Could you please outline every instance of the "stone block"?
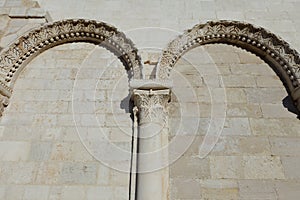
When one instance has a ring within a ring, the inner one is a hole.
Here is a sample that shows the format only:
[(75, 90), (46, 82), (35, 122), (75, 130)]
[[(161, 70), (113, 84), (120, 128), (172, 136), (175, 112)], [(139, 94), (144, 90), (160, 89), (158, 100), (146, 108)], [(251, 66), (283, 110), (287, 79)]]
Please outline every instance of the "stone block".
[[(264, 61), (255, 55), (250, 53), (245, 50), (241, 50), (243, 51), (239, 51), (238, 54), (239, 58), (241, 62), (239, 63), (244, 64), (260, 64), (264, 63)], [(268, 67), (267, 65), (266, 67)]]
[(250, 135), (251, 133), (251, 131), (248, 119), (246, 118), (226, 118), (224, 126), (221, 134), (224, 135)]
[(240, 180), (238, 181), (239, 189), (239, 196), (241, 200), (255, 200), (262, 199), (269, 200), (276, 199), (278, 198), (274, 181), (266, 180)]
[(111, 175), (110, 171), (113, 170), (102, 164), (100, 164), (98, 165), (97, 180), (97, 184), (101, 186), (106, 186), (110, 185), (110, 173)]
[(275, 156), (245, 156), (243, 157), (244, 167), (244, 175), (245, 179), (284, 179), (285, 177), (283, 172), (283, 168), (279, 157)]
[(240, 11), (217, 11), (216, 14), (217, 15), (217, 19), (222, 20), (222, 19), (227, 20), (229, 19), (234, 20), (244, 20), (245, 16), (244, 18), (244, 13)]
[(13, 7), (10, 9), (9, 16), (12, 17), (24, 17), (26, 16), (27, 8), (23, 7)]
[(296, 118), (297, 116), (296, 114), (291, 112), (280, 103), (281, 104), (262, 104), (261, 107), (263, 115), (266, 118)]
[(247, 99), (246, 94), (244, 90), (240, 88), (226, 88), (226, 95), (227, 101), (229, 104), (232, 103), (246, 103), (247, 101)]
[(15, 124), (22, 125), (29, 125), (33, 124), (34, 116), (33, 114), (29, 113), (4, 113), (4, 116), (2, 120), (1, 121), (1, 125), (10, 126), (14, 126)]
[(81, 200), (86, 198), (85, 192), (86, 194), (86, 188), (83, 186), (67, 186), (63, 188), (62, 197), (61, 199), (64, 200), (70, 200), (68, 199), (77, 200)]
[(252, 63), (245, 62), (244, 64), (238, 64), (232, 65), (231, 64), (230, 69), (233, 75), (234, 74), (247, 75), (264, 76), (262, 77), (274, 75), (274, 73), (273, 71), (267, 64), (263, 63), (262, 64)]
[(5, 199), (5, 186), (1, 186), (0, 189), (0, 197), (1, 199)]
[(221, 189), (217, 189), (205, 188), (204, 190), (203, 188), (201, 193), (203, 198), (206, 199), (210, 199), (219, 200), (228, 199), (237, 200), (239, 199), (238, 194), (238, 188)]
[(25, 189), (25, 191), (23, 199), (26, 200), (48, 200), (49, 186), (26, 186)]
[(252, 134), (256, 135), (260, 135), (281, 136), (286, 136), (295, 137), (299, 136), (299, 132), (298, 131), (300, 127), (298, 119), (294, 118), (295, 119), (289, 118), (273, 119), (257, 118), (259, 119), (254, 118), (250, 118), (250, 122), (252, 130)]
[(226, 113), (228, 117), (262, 117), (262, 113), (259, 105), (251, 104), (228, 104)]
[[(129, 183), (130, 173), (122, 172), (117, 171), (113, 169), (111, 169), (110, 172), (110, 180), (109, 182), (111, 186), (127, 186)], [(100, 171), (99, 173), (101, 173)]]
[(280, 84), (281, 86), (281, 82), (278, 76), (274, 75), (275, 76), (258, 76), (256, 77), (256, 81), (257, 87), (266, 88), (271, 87), (275, 87), (275, 88), (279, 86)]
[(300, 154), (300, 138), (290, 137), (272, 137), (270, 138), (271, 150), (273, 155), (292, 156), (299, 156)]
[(211, 177), (214, 179), (236, 179), (243, 178), (243, 172), (242, 163), (243, 159), (242, 157), (234, 156), (210, 156), (209, 159), (210, 159), (210, 163)]
[(92, 162), (86, 162), (82, 163), (78, 162), (67, 162), (69, 163), (64, 163), (62, 169), (59, 182), (62, 184), (88, 184), (86, 185), (94, 184), (96, 183), (97, 175), (97, 164)]
[(247, 75), (242, 77), (241, 76), (233, 75), (226, 75), (222, 76), (222, 81), (223, 79), (224, 84), (226, 87), (235, 88), (251, 88), (256, 87), (256, 83), (254, 77), (252, 76)]
[(25, 186), (21, 185), (9, 185), (11, 186), (7, 186), (5, 192), (5, 198), (3, 199), (10, 200), (19, 200), (23, 199), (24, 194), (25, 190)]
[(125, 194), (128, 193), (129, 189), (127, 185), (126, 187), (115, 187), (114, 190), (113, 195), (114, 195), (113, 199), (127, 200), (128, 198), (128, 196), (123, 194)]
[(43, 9), (39, 8), (29, 8), (26, 13), (27, 16), (34, 17), (45, 17), (46, 13)]
[[(58, 114), (57, 117), (57, 126), (74, 126), (75, 124), (73, 117), (73, 115), (71, 114)], [(75, 121), (78, 123), (79, 122), (78, 118), (79, 120), (80, 116), (76, 115)]]
[(47, 184), (51, 184), (49, 185), (55, 184), (59, 184), (59, 180), (62, 168), (62, 162), (42, 162), (38, 167), (36, 170), (36, 176), (33, 183), (42, 185)]
[(209, 180), (200, 180), (201, 188), (201, 194), (203, 199), (238, 199), (238, 186), (236, 181), (234, 180), (219, 180), (221, 179), (215, 180), (211, 180), (207, 179)]
[(35, 142), (31, 144), (31, 149), (30, 153), (29, 160), (34, 161), (47, 161), (50, 157), (52, 149), (52, 143), (50, 142)]
[(229, 156), (236, 155), (234, 156), (251, 155), (261, 155), (270, 154), (270, 147), (268, 138), (264, 137), (253, 137), (245, 136), (247, 137), (241, 136), (221, 136), (215, 146), (211, 153), (211, 155), (225, 156)]
[(189, 178), (172, 178), (171, 181), (171, 198), (176, 199), (174, 198), (181, 199), (200, 199), (201, 197), (201, 190), (200, 183), (196, 180)]
[(227, 51), (229, 52), (221, 52), (213, 53), (209, 53), (210, 58), (212, 59), (212, 63), (219, 64), (224, 64), (231, 63), (231, 64), (235, 63), (239, 63), (241, 62), (239, 57), (237, 53), (235, 52), (231, 52)]
[(110, 187), (98, 186), (96, 187), (89, 187), (87, 190), (87, 200), (93, 200), (97, 199), (102, 200), (113, 200), (114, 192), (114, 187)]
[(37, 114), (34, 116), (33, 123), (36, 126), (45, 126), (43, 127), (55, 126), (57, 123), (57, 115), (53, 114)]
[(294, 179), (299, 180), (300, 178), (300, 173), (298, 169), (299, 169), (300, 163), (300, 157), (281, 157), (281, 159), (284, 171), (285, 177), (288, 179)]
[(20, 162), (17, 164), (16, 164), (12, 162), (10, 163), (3, 163), (1, 169), (2, 167), (2, 172), (6, 178), (5, 183), (8, 184), (32, 184), (34, 179), (34, 175), (36, 171), (36, 163), (32, 162)]
[(28, 142), (14, 141), (1, 141), (0, 144), (0, 160), (3, 161), (26, 161), (28, 158), (31, 146), (32, 145)]
[(268, 135), (281, 136), (285, 135), (285, 132), (282, 127), (279, 119), (274, 119), (256, 118), (249, 118), (251, 129), (253, 135), (263, 135), (267, 136)]
[(1, 23), (0, 28), (1, 32), (2, 32), (6, 31), (4, 30), (7, 26), (10, 20), (10, 18), (6, 15), (1, 15), (0, 17), (0, 21)]
[(196, 157), (188, 156), (183, 155), (170, 166), (170, 176), (173, 178), (195, 178), (202, 179), (209, 178), (210, 176), (209, 158), (207, 158), (201, 159)]
[(283, 200), (287, 199), (291, 200), (295, 200), (299, 199), (300, 193), (300, 186), (299, 182), (291, 181), (283, 181), (279, 182), (276, 182), (276, 187), (278, 194), (278, 199)]

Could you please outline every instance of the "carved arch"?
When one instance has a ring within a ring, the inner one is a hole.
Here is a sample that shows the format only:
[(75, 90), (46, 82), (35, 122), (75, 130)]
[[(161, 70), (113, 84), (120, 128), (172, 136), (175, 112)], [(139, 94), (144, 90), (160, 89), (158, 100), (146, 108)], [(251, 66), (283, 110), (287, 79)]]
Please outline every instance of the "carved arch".
[(55, 22), (50, 24), (46, 24), (38, 28), (31, 31), (17, 39), (16, 41), (6, 48), (0, 53), (0, 114), (1, 115), (3, 110), (8, 104), (8, 100), (11, 95), (14, 84), (18, 76), (27, 63), (31, 61), (35, 57), (44, 51), (55, 46), (67, 43), (76, 42), (87, 42), (102, 46), (116, 55), (126, 68), (129, 78), (133, 78), (138, 79), (142, 78), (142, 68), (140, 56), (138, 55), (138, 51), (131, 40), (126, 37), (123, 33), (118, 31), (115, 27), (102, 22), (97, 22), (93, 20), (87, 20), (79, 19), (77, 20), (66, 20)]
[(195, 25), (193, 28), (186, 31), (168, 44), (167, 48), (165, 48), (159, 61), (157, 66), (156, 77), (158, 79), (168, 79), (171, 71), (175, 64), (182, 55), (188, 51), (198, 46), (208, 44), (220, 43), (227, 44), (242, 48), (255, 54), (265, 61), (276, 73), (282, 81), (287, 91), (293, 99), (300, 113), (300, 57), (298, 52), (290, 47), (289, 44), (279, 37), (261, 27), (256, 27), (251, 24), (235, 21), (227, 21), (223, 20), (216, 22), (212, 21), (202, 24)]

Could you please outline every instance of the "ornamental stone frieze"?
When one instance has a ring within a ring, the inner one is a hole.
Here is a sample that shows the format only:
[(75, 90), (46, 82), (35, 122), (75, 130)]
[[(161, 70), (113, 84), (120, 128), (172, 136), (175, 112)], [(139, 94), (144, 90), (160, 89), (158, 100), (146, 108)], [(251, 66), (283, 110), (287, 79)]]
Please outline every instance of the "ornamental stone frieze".
[(298, 52), (290, 47), (290, 45), (282, 39), (274, 34), (263, 28), (254, 26), (252, 24), (235, 21), (227, 21), (223, 20), (221, 21), (212, 21), (202, 24), (195, 25), (193, 28), (186, 31), (168, 44), (168, 46), (164, 49), (158, 64), (156, 74), (157, 79), (167, 79), (170, 77), (170, 73), (175, 64), (184, 53), (200, 45), (220, 43), (232, 45), (246, 50), (257, 55), (269, 65), (281, 79), (287, 91), (291, 96), (300, 112), (299, 88), (300, 86), (300, 57)]
[(126, 37), (124, 33), (120, 32), (114, 27), (105, 23), (92, 20), (86, 20), (81, 19), (77, 20), (65, 20), (44, 25), (39, 28), (33, 30), (17, 39), (17, 40), (1, 52), (0, 59), (0, 80), (2, 84), (12, 88), (16, 79), (23, 67), (35, 57), (44, 51), (55, 46), (62, 44), (74, 42), (86, 42), (95, 44), (106, 48), (117, 56), (124, 65), (127, 71), (129, 71), (129, 77), (141, 78), (142, 76), (140, 57), (137, 50), (134, 46), (132, 41)]
[[(169, 43), (163, 51), (155, 69), (156, 79), (162, 81), (169, 79), (171, 71), (175, 64), (182, 55), (191, 49), (201, 45), (219, 43), (227, 44), (239, 47), (249, 51), (255, 54), (264, 60), (276, 73), (282, 81), (287, 91), (291, 96), (299, 112), (300, 110), (300, 57), (298, 52), (291, 48), (289, 44), (279, 37), (263, 28), (254, 26), (251, 24), (235, 21), (213, 21), (203, 24), (199, 24), (188, 30)], [(143, 70), (143, 65), (137, 49), (131, 40), (126, 37), (125, 34), (119, 31), (114, 27), (105, 23), (88, 20), (78, 19), (80, 20), (64, 20), (43, 25), (23, 35), (6, 48), (1, 51), (0, 58), (0, 94), (8, 98), (11, 96), (15, 82), (23, 69), (30, 61), (44, 51), (55, 46), (67, 43), (76, 42), (86, 42), (95, 44), (106, 48), (117, 56), (119, 60), (123, 63), (127, 72), (129, 80), (135, 80), (144, 79)], [(147, 88), (155, 90), (157, 88)]]

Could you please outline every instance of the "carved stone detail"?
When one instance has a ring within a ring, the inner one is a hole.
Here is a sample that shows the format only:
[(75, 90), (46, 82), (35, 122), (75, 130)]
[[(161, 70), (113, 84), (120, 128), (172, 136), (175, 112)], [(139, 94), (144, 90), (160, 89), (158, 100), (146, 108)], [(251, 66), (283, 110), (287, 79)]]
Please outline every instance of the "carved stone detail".
[[(11, 94), (16, 79), (26, 64), (39, 54), (50, 48), (61, 44), (75, 42), (87, 42), (102, 46), (116, 55), (124, 65), (128, 73), (129, 78), (139, 79), (142, 78), (142, 68), (141, 59), (137, 52), (139, 51), (134, 46), (133, 42), (126, 37), (122, 32), (120, 32), (114, 27), (105, 23), (80, 19), (78, 20), (65, 20), (49, 24), (46, 24), (38, 28), (33, 30), (17, 39), (14, 43), (9, 46), (0, 53), (0, 94)], [(2, 112), (6, 104), (2, 103), (1, 110)]]
[(126, 69), (130, 72), (129, 76), (138, 79), (142, 77), (140, 56), (137, 54), (137, 50), (134, 46), (131, 40), (128, 39), (124, 34), (120, 32), (114, 27), (105, 23), (79, 19), (81, 20), (65, 20), (45, 25), (28, 33), (20, 38), (3, 51), (1, 52), (0, 59), (0, 83), (12, 88), (16, 76), (23, 66), (22, 65), (27, 63), (37, 55), (43, 51), (57, 45), (65, 43), (76, 42), (90, 42), (105, 47), (116, 55), (121, 61), (125, 65)]
[(153, 122), (165, 125), (165, 124), (167, 120), (167, 104), (170, 98), (170, 91), (171, 90), (168, 89), (164, 90), (159, 90), (155, 91), (149, 90), (134, 90), (133, 95), (134, 102), (138, 109), (139, 123), (140, 125)]
[(1, 95), (0, 96), (0, 117), (3, 115), (4, 109), (8, 106), (9, 102), (9, 98), (5, 96)]
[[(256, 54), (268, 63), (275, 66), (276, 72), (282, 80), (288, 92), (292, 95), (294, 90), (300, 86), (300, 57), (298, 52), (290, 47), (288, 43), (283, 40), (272, 33), (260, 27), (256, 27), (250, 24), (236, 21), (218, 21), (216, 22), (208, 22), (205, 24), (200, 24), (193, 27), (193, 28), (186, 31), (181, 35), (169, 43), (167, 47), (163, 52), (157, 67), (156, 77), (159, 79), (166, 79), (170, 77), (170, 72), (179, 58), (187, 51), (197, 46), (214, 43), (221, 43), (228, 44), (242, 48)], [(297, 103), (294, 97), (295, 104)]]

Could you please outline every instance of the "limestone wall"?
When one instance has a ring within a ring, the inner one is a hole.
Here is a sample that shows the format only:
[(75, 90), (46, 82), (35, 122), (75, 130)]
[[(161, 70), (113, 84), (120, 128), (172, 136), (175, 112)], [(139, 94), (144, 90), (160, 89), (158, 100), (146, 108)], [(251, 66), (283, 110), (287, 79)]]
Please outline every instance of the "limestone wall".
[[(17, 81), (11, 101), (1, 120), (0, 139), (0, 199), (14, 200), (19, 199), (46, 199), (50, 200), (63, 199), (129, 199), (131, 135), (134, 128), (130, 111), (128, 77), (123, 65), (108, 51), (90, 44), (74, 43), (51, 48), (37, 57), (27, 65)], [(171, 102), (169, 106), (169, 142), (178, 137), (184, 139), (193, 139), (193, 143), (181, 157), (170, 165), (169, 174), (169, 199), (298, 199), (300, 190), (299, 173), (300, 124), (295, 114), (286, 108), (293, 110), (282, 83), (269, 66), (253, 54), (237, 48), (226, 45), (208, 45), (190, 50), (179, 60), (171, 74), (174, 84)], [(0, 45), (2, 49), (32, 28), (44, 23), (70, 18), (85, 18), (108, 22), (122, 31), (135, 42), (144, 61), (156, 62), (162, 49), (172, 39), (186, 29), (209, 20), (219, 20), (223, 19), (245, 21), (265, 28), (281, 37), (297, 50), (300, 50), (300, 29), (299, 12), (300, 0), (282, 0), (250, 1), (242, 0), (158, 1), (118, 0), (102, 1), (40, 0), (36, 1), (18, 0), (0, 0)], [(209, 128), (220, 125), (211, 123), (211, 118), (219, 118), (227, 115), (220, 136), (212, 151), (203, 158), (199, 158), (199, 148), (203, 142)], [(151, 78), (152, 66), (145, 65), (145, 71)], [(106, 148), (108, 143), (114, 146), (116, 151)], [(227, 106), (225, 110), (221, 106), (225, 99)], [(125, 154), (114, 154), (119, 151)]]

